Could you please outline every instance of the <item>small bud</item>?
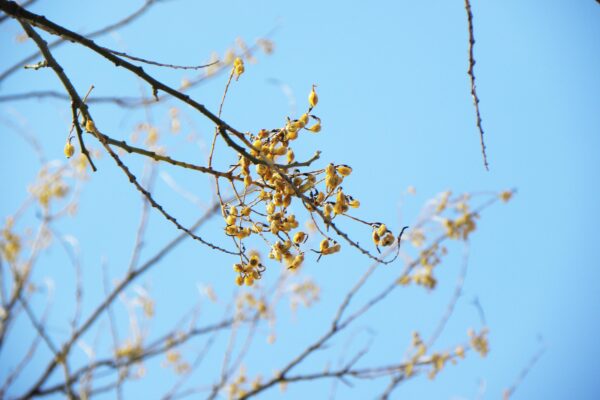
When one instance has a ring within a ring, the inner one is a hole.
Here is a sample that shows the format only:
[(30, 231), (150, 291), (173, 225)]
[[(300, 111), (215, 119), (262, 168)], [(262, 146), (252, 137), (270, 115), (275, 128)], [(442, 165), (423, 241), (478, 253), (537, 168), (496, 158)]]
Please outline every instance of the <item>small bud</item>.
[(93, 120), (89, 119), (87, 119), (85, 123), (85, 127), (86, 131), (93, 133), (97, 132), (97, 129)]

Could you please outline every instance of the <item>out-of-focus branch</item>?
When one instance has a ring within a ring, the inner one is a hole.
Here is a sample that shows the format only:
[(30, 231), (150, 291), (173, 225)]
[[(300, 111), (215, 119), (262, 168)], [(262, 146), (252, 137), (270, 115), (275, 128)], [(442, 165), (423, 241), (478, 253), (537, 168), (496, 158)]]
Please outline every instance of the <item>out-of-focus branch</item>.
[[(67, 352), (86, 331), (96, 322), (99, 317), (114, 301), (120, 293), (138, 278), (161, 260), (185, 239), (189, 236), (183, 232), (170, 242), (152, 257), (138, 268), (128, 273), (125, 277), (96, 308), (79, 328), (76, 332), (75, 331), (63, 346), (63, 352)], [(42, 387), (55, 369), (57, 365), (57, 360), (53, 359), (47, 366), (38, 380), (34, 382), (28, 392), (23, 395), (21, 399), (28, 399), (35, 395), (39, 395), (46, 392)], [(197, 229), (213, 216), (214, 216), (219, 209), (218, 205), (214, 205), (189, 229), (193, 231)], [(72, 376), (76, 376), (75, 372)]]
[[(70, 374), (66, 357), (63, 357), (47, 333), (44, 325), (37, 320), (26, 299), (19, 295), (19, 301), (23, 307), (30, 321), (34, 327), (37, 333), (44, 341), (54, 356), (63, 367), (65, 374), (65, 380), (70, 382)], [(66, 391), (67, 397), (71, 400), (75, 398), (70, 384), (66, 386)]]
[[(54, 91), (30, 91), (32, 92), (19, 93), (0, 96), (0, 102), (24, 101), (34, 99), (43, 99), (47, 98), (70, 101), (70, 97), (66, 94)], [(140, 102), (145, 100), (135, 97), (92, 97), (87, 100), (86, 103), (91, 104), (100, 103), (98, 104), (107, 103), (111, 103), (126, 108), (134, 108), (140, 105)]]
[[(136, 230), (135, 242), (130, 259), (128, 270), (134, 270), (138, 263), (139, 258), (144, 242), (144, 238), (148, 224), (149, 208), (149, 202), (142, 196), (142, 211), (139, 222), (137, 232)], [(151, 191), (154, 184), (156, 172), (154, 165), (147, 163), (145, 168), (147, 176), (145, 185)]]
[(446, 311), (440, 320), (436, 328), (427, 342), (426, 346), (429, 348), (435, 343), (443, 331), (447, 323), (453, 312), (457, 302), (461, 295), (465, 280), (468, 268), (468, 243), (465, 241), (465, 246), (462, 265), (453, 294), (447, 306)]
[(186, 342), (192, 338), (219, 331), (230, 328), (234, 323), (234, 319), (227, 319), (220, 322), (200, 328), (194, 328), (182, 335), (174, 337), (171, 333), (162, 337), (147, 346), (145, 350), (140, 354), (133, 357), (125, 358), (120, 358), (108, 357), (85, 366), (72, 373), (69, 381), (53, 385), (47, 388), (36, 391), (34, 396), (45, 396), (66, 390), (67, 385), (75, 383), (80, 377), (91, 371), (104, 367), (114, 370), (126, 367), (164, 353), (168, 350), (178, 346)]
[[(23, 357), (12, 371), (8, 375), (3, 384), (2, 388), (0, 388), (0, 398), (4, 398), (7, 391), (12, 384), (20, 375), (29, 362), (31, 362), (39, 344), (42, 339), (41, 335), (36, 335), (33, 339), (29, 348)], [(41, 326), (45, 326), (48, 315), (51, 308), (52, 303), (51, 299), (47, 299), (45, 308), (39, 320), (39, 323)]]
[(41, 249), (44, 234), (47, 224), (46, 218), (44, 219), (38, 229), (32, 247), (32, 251), (26, 264), (28, 267), (18, 271), (15, 266), (11, 266), (11, 271), (13, 275), (14, 284), (7, 303), (3, 304), (4, 311), (0, 316), (0, 350), (3, 347), (7, 332), (11, 325), (16, 315), (16, 305), (21, 297), (23, 292), (27, 287), (32, 271), (34, 265)]
[(48, 229), (57, 240), (60, 245), (63, 249), (73, 267), (75, 278), (75, 294), (74, 298), (75, 307), (74, 314), (71, 320), (71, 325), (72, 331), (75, 331), (77, 325), (80, 317), (83, 299), (83, 280), (82, 275), (81, 260), (78, 253), (74, 247), (73, 243), (68, 241), (57, 231), (53, 228), (51, 224), (48, 224)]
[(536, 364), (546, 351), (546, 347), (544, 344), (531, 358), (525, 367), (523, 368), (513, 384), (509, 388), (504, 391), (503, 396), (503, 400), (509, 400), (510, 398)]

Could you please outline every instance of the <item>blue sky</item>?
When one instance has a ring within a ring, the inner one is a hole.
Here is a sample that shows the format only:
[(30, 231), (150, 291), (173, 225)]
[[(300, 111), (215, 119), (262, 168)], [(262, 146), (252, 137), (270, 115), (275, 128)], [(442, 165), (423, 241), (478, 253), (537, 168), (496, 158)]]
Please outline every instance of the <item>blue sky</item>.
[[(397, 398), (476, 398), (482, 380), (486, 382), (485, 398), (499, 398), (539, 348), (541, 336), (548, 350), (516, 391), (514, 399), (598, 398), (595, 362), (599, 355), (599, 266), (593, 249), (598, 237), (600, 193), (598, 189), (600, 112), (600, 6), (594, 1), (535, 1), (473, 2), (477, 85), (491, 171), (483, 169), (469, 88), (466, 16), (463, 1), (383, 2), (318, 2), (234, 1), (220, 4), (178, 0), (156, 5), (143, 19), (97, 41), (101, 44), (152, 59), (181, 64), (200, 64), (214, 51), (221, 53), (240, 36), (250, 42), (275, 28), (271, 37), (276, 46), (273, 56), (258, 55), (259, 63), (246, 65), (246, 73), (233, 87), (222, 115), (231, 125), (250, 131), (281, 124), (290, 112), (289, 100), (272, 79), (287, 84), (300, 106), (313, 83), (318, 85), (323, 132), (306, 140), (306, 155), (318, 146), (324, 160), (350, 164), (355, 170), (346, 187), (360, 198), (365, 213), (399, 227), (414, 222), (424, 201), (449, 188), (456, 193), (518, 189), (518, 195), (507, 205), (498, 204), (485, 212), (470, 244), (469, 270), (463, 294), (439, 346), (464, 340), (467, 327), (481, 325), (471, 300), (480, 299), (490, 330), (491, 354), (482, 360), (474, 356), (443, 371), (433, 382), (419, 377), (396, 391)], [(91, 310), (101, 292), (101, 266), (104, 261), (116, 279), (127, 261), (139, 215), (139, 197), (105, 156), (83, 190), (79, 215), (61, 225), (61, 231), (79, 237), (89, 291), (85, 306)], [(369, 361), (386, 362), (390, 354), (403, 354), (413, 329), (430, 332), (444, 310), (460, 268), (461, 246), (454, 246), (439, 272), (440, 288), (430, 294), (414, 288), (397, 294), (355, 329), (367, 339), (366, 326), (376, 331)], [(278, 322), (278, 345), (250, 355), (248, 368), (271, 372), (297, 351), (293, 346), (321, 334), (341, 295), (370, 263), (347, 248), (341, 254), (317, 263), (309, 259), (304, 271), (322, 285), (321, 303), (293, 318), (283, 315)], [(210, 284), (225, 299), (232, 292), (230, 260), (189, 241), (142, 280), (157, 301), (157, 316), (151, 327), (157, 333), (197, 299), (197, 283)], [(54, 53), (82, 93), (94, 83), (94, 95), (138, 95), (143, 84), (90, 53), (67, 44)], [(0, 103), (2, 120), (25, 121), (51, 159), (60, 159), (70, 113), (66, 101)], [(0, 203), (0, 216), (14, 212), (39, 167), (30, 148), (3, 123), (0, 138), (0, 176), (5, 188)], [(91, 31), (138, 7), (138, 2), (52, 2), (41, 0), (31, 9), (76, 30)], [(144, 113), (100, 105), (91, 108), (97, 122), (116, 137), (127, 138)], [(50, 70), (19, 72), (0, 84), (0, 95), (38, 89), (60, 89)], [(51, 275), (57, 282), (57, 305), (68, 304), (73, 276), (58, 248), (49, 251), (40, 276)], [(0, 24), (1, 70), (32, 50), (32, 42), (16, 43), (20, 28), (13, 21)], [(201, 211), (171, 190), (159, 176), (156, 195), (189, 224)], [(153, 213), (143, 259), (177, 232)], [(212, 111), (217, 109), (226, 77), (222, 76), (189, 92)], [(164, 169), (203, 201), (210, 200), (205, 180), (188, 173)], [(184, 130), (195, 130), (202, 144), (211, 139), (211, 126), (183, 106)], [(329, 383), (289, 387), (289, 398), (317, 397), (329, 391)], [(366, 398), (380, 391), (381, 385), (367, 383), (351, 389), (340, 386), (340, 398)], [(182, 157), (206, 157), (202, 145), (189, 146), (180, 137), (168, 143)], [(129, 393), (150, 396), (160, 387), (160, 369), (135, 388)], [(148, 68), (150, 72), (173, 86), (189, 74)], [(151, 116), (157, 125), (168, 123), (168, 109), (157, 107)], [(384, 269), (373, 283), (383, 285), (394, 273)], [(325, 359), (318, 356), (307, 365), (317, 369)], [(55, 310), (53, 320), (59, 326), (65, 319)], [(131, 164), (141, 172), (141, 161), (131, 157)], [(417, 195), (405, 195), (409, 185), (416, 187)], [(278, 389), (263, 397), (278, 398)], [(3, 353), (3, 364), (12, 352)], [(18, 326), (26, 333), (27, 323)]]

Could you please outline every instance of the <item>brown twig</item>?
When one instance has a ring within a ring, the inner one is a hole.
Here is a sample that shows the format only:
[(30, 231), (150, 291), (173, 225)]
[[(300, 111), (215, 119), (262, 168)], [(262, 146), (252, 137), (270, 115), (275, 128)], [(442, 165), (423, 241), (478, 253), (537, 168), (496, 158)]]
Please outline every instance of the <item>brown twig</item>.
[[(75, 126), (78, 131), (78, 137), (81, 129), (77, 120), (77, 109), (81, 112), (85, 121), (91, 122), (90, 131), (100, 142), (120, 169), (125, 173), (129, 180), (140, 193), (147, 199), (149, 203), (165, 217), (169, 221), (175, 225), (178, 229), (183, 231), (195, 240), (200, 242), (213, 249), (229, 254), (237, 255), (238, 253), (233, 251), (227, 250), (210, 242), (195, 234), (189, 229), (182, 225), (155, 200), (149, 191), (140, 184), (135, 176), (110, 147), (105, 135), (101, 134), (94, 125), (87, 106), (78, 95), (74, 87), (60, 65), (54, 58), (47, 46), (45, 41), (37, 34), (30, 25), (22, 20), (18, 20), (31, 38), (35, 41), (44, 56), (69, 94), (72, 100), (72, 110)], [(2, 4), (0, 1), (0, 9)]]
[(218, 60), (211, 63), (201, 65), (193, 66), (176, 65), (172, 64), (162, 63), (130, 55), (126, 53), (118, 51), (103, 47), (107, 51), (125, 58), (151, 65), (173, 69), (190, 70), (197, 70), (207, 68), (220, 62)]
[(484, 134), (479, 106), (480, 101), (477, 93), (475, 81), (474, 68), (476, 62), (474, 58), (473, 50), (475, 42), (473, 30), (473, 15), (471, 9), (470, 0), (465, 0), (465, 7), (467, 15), (469, 36), (469, 63), (468, 74), (470, 78), (471, 90), (476, 116), (476, 122), (480, 137), (480, 142), (483, 161), (486, 170), (489, 170), (489, 166), (487, 158), (485, 142), (484, 141)]
[[(32, 4), (38, 0), (25, 0), (21, 5), (22, 7), (26, 7)], [(3, 15), (1, 16), (0, 17), (0, 23), (1, 23), (8, 19), (10, 17), (7, 15)]]
[[(125, 68), (149, 84), (154, 92), (162, 91), (189, 105), (201, 113), (217, 125), (239, 137), (243, 138), (243, 134), (238, 131), (212, 113), (203, 105), (195, 101), (189, 96), (157, 80), (145, 72), (143, 68), (135, 65), (121, 58), (106, 50), (88, 38), (78, 34), (51, 21), (42, 16), (30, 12), (24, 9), (14, 2), (6, 0), (0, 0), (0, 9), (13, 17), (39, 28), (53, 35), (59, 36), (67, 40), (78, 43), (97, 53), (117, 66)], [(72, 93), (68, 93), (71, 97)]]
[[(72, 99), (71, 106), (73, 125), (75, 128), (80, 148), (81, 153), (85, 156), (94, 172), (97, 170), (86, 147), (84, 143), (83, 136), (83, 130), (79, 124), (78, 117), (78, 104), (77, 106), (73, 97)], [(35, 33), (32, 28), (28, 25), (25, 25), (29, 27), (26, 30), (30, 36)], [(61, 71), (62, 73), (62, 68), (59, 67), (55, 69), (57, 67), (51, 66), (56, 71)], [(48, 51), (45, 56), (53, 57)], [(42, 38), (38, 35), (37, 37), (44, 43)], [(57, 62), (55, 65), (58, 66)]]

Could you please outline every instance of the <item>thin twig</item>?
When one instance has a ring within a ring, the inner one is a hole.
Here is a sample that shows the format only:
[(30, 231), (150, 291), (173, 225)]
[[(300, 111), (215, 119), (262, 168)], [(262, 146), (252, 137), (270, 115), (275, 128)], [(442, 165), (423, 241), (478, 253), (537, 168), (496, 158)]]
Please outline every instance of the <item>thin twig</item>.
[[(70, 96), (56, 91), (46, 90), (44, 91), (33, 91), (0, 96), (0, 102), (9, 102), (49, 98), (67, 101), (70, 101)], [(135, 97), (93, 97), (87, 101), (88, 104), (97, 103), (112, 103), (121, 107), (128, 108), (134, 108), (139, 106), (139, 103), (145, 101)]]
[(531, 358), (525, 367), (523, 368), (513, 384), (503, 393), (503, 399), (508, 400), (514, 393), (538, 361), (546, 351), (546, 347), (544, 344)]
[(479, 104), (480, 101), (476, 89), (474, 70), (475, 62), (473, 50), (475, 42), (473, 30), (473, 17), (471, 9), (470, 0), (465, 0), (465, 7), (468, 21), (469, 41), (469, 63), (468, 74), (470, 78), (471, 90), (476, 116), (476, 122), (480, 137), (480, 142), (483, 161), (486, 170), (489, 170), (489, 166), (487, 158), (485, 142), (484, 141), (484, 133), (482, 125), (482, 121), (480, 113)]
[[(64, 345), (64, 352), (67, 352), (73, 345), (92, 325), (98, 318), (114, 301), (121, 292), (126, 288), (136, 279), (157, 263), (189, 235), (182, 233), (171, 241), (156, 254), (137, 269), (127, 274), (126, 276), (95, 309), (77, 331), (73, 333), (69, 339)], [(42, 393), (41, 387), (48, 379), (57, 365), (57, 360), (53, 359), (47, 366), (38, 380), (34, 382), (28, 392), (23, 395), (20, 399), (28, 399), (35, 395)], [(214, 205), (189, 229), (193, 231), (197, 229), (215, 214), (219, 207)]]
[[(53, 354), (55, 359), (57, 359), (63, 367), (65, 374), (65, 379), (67, 382), (71, 380), (67, 362), (67, 355), (62, 352), (61, 354), (48, 335), (43, 324), (38, 321), (26, 300), (21, 296), (19, 296), (19, 301), (23, 307), (30, 321), (34, 327), (37, 333), (44, 341)], [(70, 383), (66, 388), (67, 395), (69, 399), (74, 399), (74, 397)]]
[[(82, 367), (71, 375), (70, 381), (59, 383), (44, 389), (40, 389), (35, 392), (35, 396), (45, 396), (60, 392), (65, 390), (67, 384), (71, 384), (90, 371), (103, 367), (107, 367), (111, 370), (126, 368), (134, 364), (158, 355), (163, 354), (168, 350), (186, 342), (190, 339), (196, 337), (210, 333), (217, 332), (231, 327), (233, 323), (233, 319), (227, 319), (220, 322), (201, 328), (195, 328), (191, 330), (184, 335), (175, 337), (171, 334), (166, 335), (157, 340), (153, 344), (148, 345), (145, 352), (135, 357), (119, 359), (111, 357), (96, 361), (91, 364)], [(20, 399), (30, 399), (25, 396)]]
[(426, 347), (429, 348), (435, 343), (445, 328), (446, 324), (453, 312), (458, 300), (462, 294), (462, 289), (464, 285), (468, 267), (468, 243), (465, 241), (465, 249), (464, 249), (462, 266), (453, 294), (448, 304), (446, 311), (440, 320), (436, 328), (427, 342)]
[[(146, 231), (148, 219), (149, 203), (145, 197), (142, 197), (142, 211), (139, 222), (138, 228), (136, 232), (135, 242), (130, 259), (128, 271), (134, 270), (137, 265), (144, 242), (144, 236)], [(149, 169), (147, 179), (145, 186), (151, 191), (155, 180), (155, 169), (154, 165), (145, 164), (148, 169)]]
[(162, 63), (142, 58), (130, 55), (126, 53), (114, 50), (104, 47), (104, 49), (114, 54), (118, 55), (122, 57), (141, 62), (146, 64), (174, 69), (189, 70), (197, 70), (206, 68), (216, 64), (220, 62), (219, 60), (210, 63), (201, 65), (193, 66), (187, 66), (170, 64)]
[[(118, 329), (115, 317), (111, 305), (107, 305), (106, 311), (108, 316), (110, 330), (113, 344), (113, 349), (115, 355), (118, 349), (119, 341)], [(110, 293), (109, 272), (106, 263), (103, 263), (102, 267), (103, 275), (103, 287), (105, 296), (108, 296)], [(122, 399), (122, 378), (119, 372), (118, 382), (115, 388), (118, 400)]]
[[(77, 120), (77, 109), (81, 112), (85, 121), (92, 122), (90, 131), (100, 142), (120, 169), (124, 172), (129, 180), (142, 195), (147, 199), (149, 203), (165, 217), (169, 221), (175, 225), (178, 229), (183, 231), (195, 240), (200, 242), (211, 248), (228, 254), (237, 255), (238, 253), (233, 251), (227, 250), (210, 242), (195, 234), (189, 229), (185, 227), (181, 224), (154, 199), (151, 193), (140, 184), (135, 176), (119, 157), (111, 148), (108, 141), (105, 139), (106, 135), (101, 134), (95, 126), (87, 106), (81, 99), (63, 69), (50, 52), (44, 40), (33, 29), (28, 23), (23, 20), (19, 21), (28, 34), (36, 43), (44, 56), (69, 94), (72, 100), (72, 110), (75, 126), (78, 131), (78, 136), (81, 129)], [(4, 5), (0, 0), (0, 8)]]

